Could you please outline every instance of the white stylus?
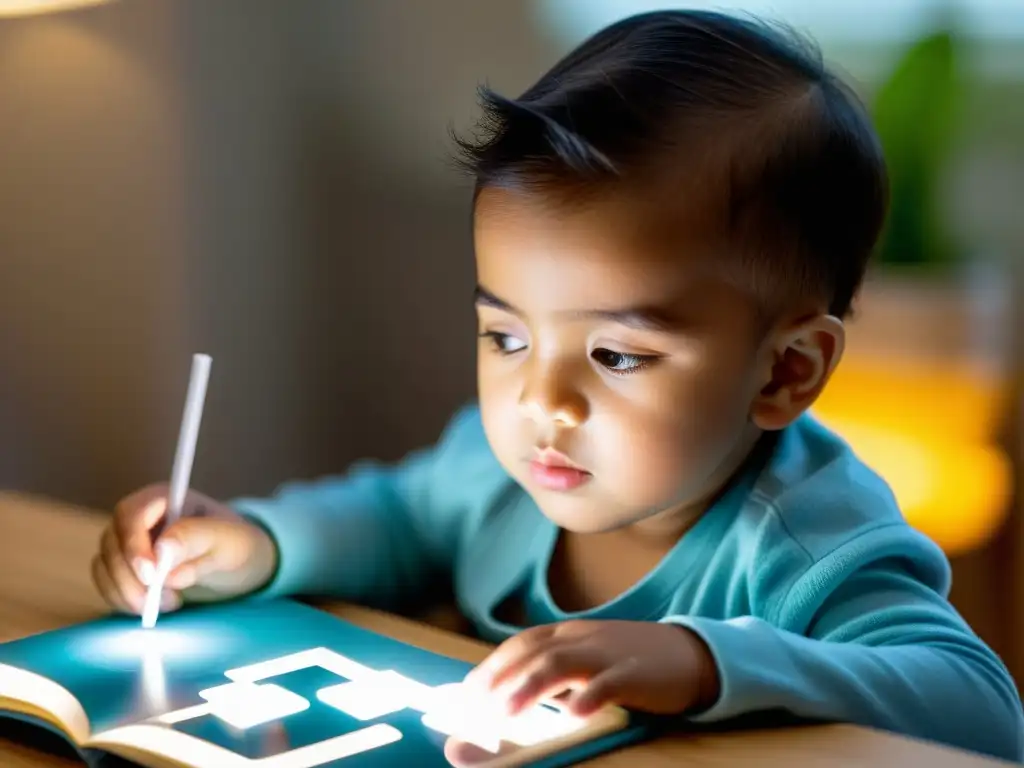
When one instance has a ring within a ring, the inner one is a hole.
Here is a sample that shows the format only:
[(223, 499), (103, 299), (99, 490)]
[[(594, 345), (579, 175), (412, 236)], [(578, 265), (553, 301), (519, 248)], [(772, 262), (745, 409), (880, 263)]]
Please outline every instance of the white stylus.
[[(162, 527), (164, 531), (180, 517), (185, 497), (189, 487), (191, 472), (202, 416), (211, 363), (210, 355), (194, 354), (186, 399), (171, 476), (168, 498), (168, 505)], [(170, 558), (165, 555), (159, 558), (151, 580), (148, 586), (142, 616), (142, 626), (147, 629), (155, 626), (159, 613), (163, 587), (172, 565)]]

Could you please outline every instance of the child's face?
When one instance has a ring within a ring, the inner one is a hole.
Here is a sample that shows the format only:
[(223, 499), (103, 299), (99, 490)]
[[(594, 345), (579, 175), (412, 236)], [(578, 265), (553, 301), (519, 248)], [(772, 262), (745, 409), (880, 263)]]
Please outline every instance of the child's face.
[[(485, 431), (499, 461), (558, 526), (580, 532), (607, 531), (658, 516), (663, 518), (702, 500), (728, 479), (759, 433), (750, 422), (751, 405), (767, 382), (756, 302), (713, 269), (714, 260), (695, 233), (688, 243), (674, 237), (671, 249), (644, 236), (637, 211), (610, 202), (568, 214), (511, 192), (485, 189), (478, 201), (475, 219), (479, 330), (478, 384)], [(582, 472), (551, 467), (567, 461)]]

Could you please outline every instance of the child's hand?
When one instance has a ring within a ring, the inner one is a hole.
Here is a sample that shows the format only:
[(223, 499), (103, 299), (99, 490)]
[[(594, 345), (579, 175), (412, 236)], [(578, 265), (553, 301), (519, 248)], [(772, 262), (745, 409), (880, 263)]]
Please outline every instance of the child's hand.
[(138, 491), (118, 503), (111, 523), (103, 533), (99, 552), (92, 562), (92, 577), (102, 596), (115, 609), (134, 614), (141, 614), (148, 582), (155, 570), (158, 549), (169, 547), (174, 566), (166, 581), (161, 610), (176, 610), (182, 603), (181, 591), (188, 589), (198, 599), (224, 599), (250, 593), (270, 580), (276, 566), (276, 546), (263, 529), (247, 521), (225, 505), (195, 492), (187, 493), (180, 519), (159, 534), (155, 548), (152, 544), (154, 529), (163, 519), (167, 504), (167, 485), (156, 485)]
[(496, 694), (508, 713), (515, 714), (542, 700), (571, 689), (564, 703), (572, 714), (587, 716), (608, 703), (657, 714), (676, 714), (711, 707), (719, 696), (719, 682), (716, 664), (703, 641), (690, 630), (676, 625), (648, 622), (579, 620), (539, 626), (527, 630), (507, 640), (465, 678), (468, 685), (480, 685)]

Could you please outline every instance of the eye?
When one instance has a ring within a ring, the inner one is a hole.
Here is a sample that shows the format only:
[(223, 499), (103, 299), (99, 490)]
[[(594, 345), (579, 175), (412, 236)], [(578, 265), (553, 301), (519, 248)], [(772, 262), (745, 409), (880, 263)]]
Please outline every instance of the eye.
[(489, 331), (480, 334), (480, 338), (488, 339), (496, 352), (501, 354), (508, 355), (524, 350), (527, 346), (525, 342), (511, 335), (495, 331)]
[(617, 352), (606, 349), (600, 348), (595, 350), (590, 354), (594, 360), (610, 371), (617, 374), (629, 374), (636, 373), (648, 367), (657, 361), (659, 357), (652, 355), (641, 355)]

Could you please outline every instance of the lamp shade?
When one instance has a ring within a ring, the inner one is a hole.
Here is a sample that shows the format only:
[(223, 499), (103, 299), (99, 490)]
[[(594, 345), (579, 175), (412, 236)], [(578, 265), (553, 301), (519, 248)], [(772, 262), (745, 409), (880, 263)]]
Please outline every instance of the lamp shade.
[(25, 16), (42, 13), (61, 11), (79, 7), (99, 5), (107, 2), (110, 0), (0, 0), (0, 17)]

